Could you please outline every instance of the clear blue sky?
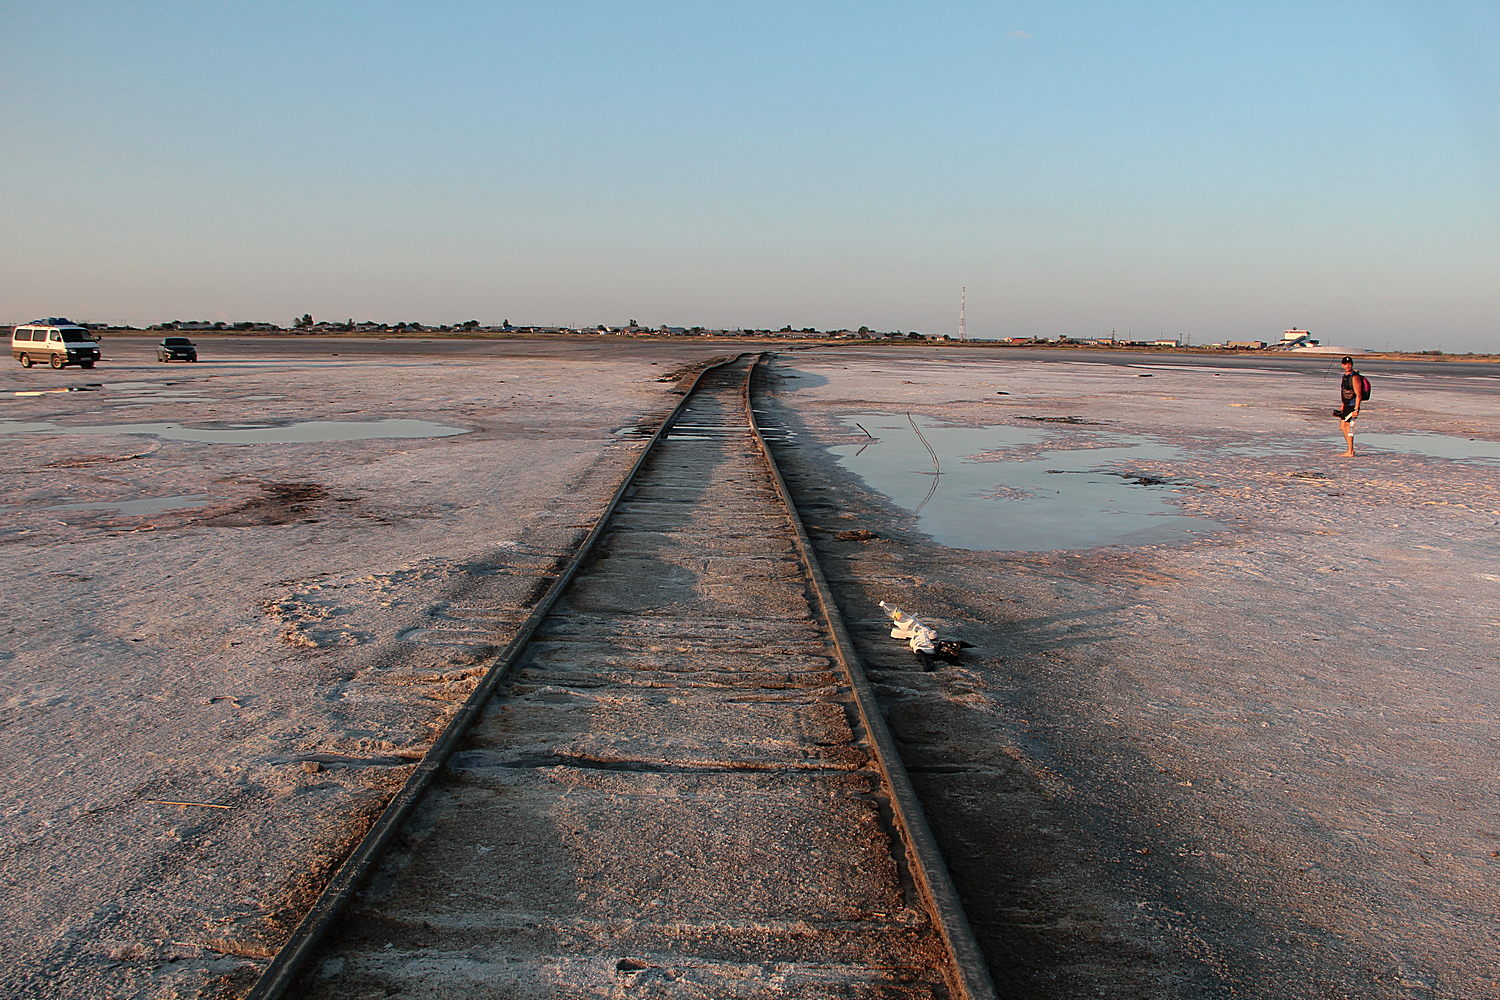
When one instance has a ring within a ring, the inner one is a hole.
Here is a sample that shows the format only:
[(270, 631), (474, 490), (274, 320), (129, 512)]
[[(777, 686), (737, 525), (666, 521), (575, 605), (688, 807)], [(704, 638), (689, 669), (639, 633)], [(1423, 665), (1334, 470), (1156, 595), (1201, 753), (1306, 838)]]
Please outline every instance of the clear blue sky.
[(970, 336), (1160, 334), (1206, 341), (1274, 337), (1291, 324), (1349, 346), (1500, 351), (1500, 3), (1361, 0), (945, 3), (725, 2), (281, 2), (0, 0), (0, 130), (5, 146), (0, 175), (0, 320), (57, 314), (98, 321), (351, 319), (536, 323), (858, 327), (956, 333), (960, 286), (967, 286)]

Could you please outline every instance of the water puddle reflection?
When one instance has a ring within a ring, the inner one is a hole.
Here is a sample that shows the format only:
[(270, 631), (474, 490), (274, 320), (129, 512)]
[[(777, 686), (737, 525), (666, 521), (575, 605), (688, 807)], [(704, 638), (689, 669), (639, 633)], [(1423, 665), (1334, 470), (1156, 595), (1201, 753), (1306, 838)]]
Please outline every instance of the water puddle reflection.
[(1063, 438), (1053, 429), (1005, 426), (958, 427), (883, 413), (865, 413), (842, 418), (847, 427), (868, 432), (872, 440), (830, 449), (845, 466), (899, 505), (917, 513), (919, 528), (947, 547), (995, 551), (1043, 551), (1168, 542), (1224, 528), (1217, 522), (1183, 515), (1171, 501), (1172, 484), (1129, 472), (1130, 461), (1185, 459), (1180, 449), (1145, 437), (1090, 430), (1071, 431)]
[(1428, 433), (1404, 433), (1394, 434), (1372, 433), (1357, 435), (1357, 445), (1393, 451), (1488, 465), (1500, 464), (1500, 442), (1471, 439), (1456, 436)]
[(150, 435), (166, 440), (229, 444), (298, 443), (345, 441), (387, 438), (432, 438), (466, 434), (469, 430), (416, 419), (385, 419), (369, 421), (309, 421), (285, 423), (232, 424), (216, 427), (189, 427), (174, 423), (134, 423), (91, 425), (62, 425), (44, 422), (0, 421), (0, 435), (30, 433)]

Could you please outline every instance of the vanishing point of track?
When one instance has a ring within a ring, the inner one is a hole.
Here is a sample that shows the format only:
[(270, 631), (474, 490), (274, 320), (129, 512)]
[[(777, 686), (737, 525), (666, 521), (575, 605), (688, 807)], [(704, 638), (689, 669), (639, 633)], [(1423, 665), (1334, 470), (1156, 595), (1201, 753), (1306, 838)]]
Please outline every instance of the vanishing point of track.
[(706, 369), (654, 436), (597, 526), (253, 989), (251, 1000), (285, 997), (858, 998), (983, 1000), (994, 995), (984, 963), (750, 404), (757, 360), (745, 356)]

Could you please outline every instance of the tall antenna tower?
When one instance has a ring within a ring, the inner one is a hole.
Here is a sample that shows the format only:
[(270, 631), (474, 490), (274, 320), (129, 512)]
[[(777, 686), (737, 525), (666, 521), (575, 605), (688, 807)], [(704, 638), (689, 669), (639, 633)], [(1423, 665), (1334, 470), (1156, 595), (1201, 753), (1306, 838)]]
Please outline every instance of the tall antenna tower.
[(966, 286), (961, 286), (961, 299), (958, 332), (958, 336), (960, 341), (966, 340)]

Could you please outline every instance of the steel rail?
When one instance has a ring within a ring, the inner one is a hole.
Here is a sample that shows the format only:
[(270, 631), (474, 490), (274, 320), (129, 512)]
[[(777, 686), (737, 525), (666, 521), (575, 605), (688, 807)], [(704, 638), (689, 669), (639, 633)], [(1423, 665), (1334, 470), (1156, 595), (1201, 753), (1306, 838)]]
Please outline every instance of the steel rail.
[(755, 416), (752, 388), (756, 375), (765, 370), (765, 354), (761, 354), (742, 388), (749, 426), (789, 515), (797, 547), (833, 642), (837, 658), (849, 684), (862, 723), (874, 747), (876, 758), (886, 777), (892, 797), (892, 810), (914, 879), (954, 963), (949, 987), (960, 1000), (999, 1000), (988, 967), (970, 925), (955, 886), (869, 682), (855, 650), (793, 498)]
[(585, 539), (468, 697), (451, 718), (411, 774), (351, 853), (341, 862), (317, 900), (248, 993), (245, 1000), (280, 1000), (295, 985), (330, 929), (373, 870), (411, 812), (473, 724), (496, 687), (510, 671), (535, 632), (593, 550), (613, 514), (659, 442), (672, 427), (707, 374), (734, 363), (747, 356), (745, 352), (701, 368), (682, 397), (651, 436)]

